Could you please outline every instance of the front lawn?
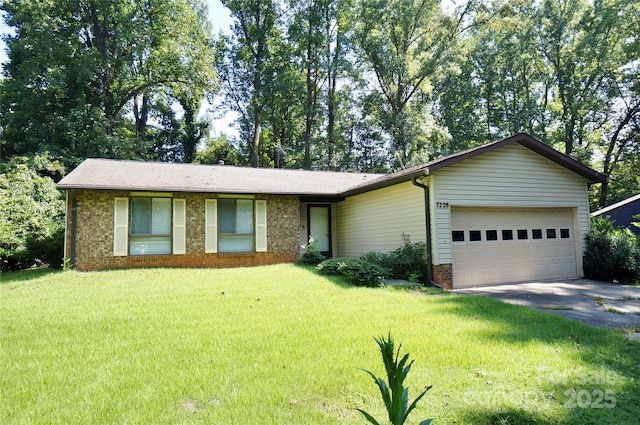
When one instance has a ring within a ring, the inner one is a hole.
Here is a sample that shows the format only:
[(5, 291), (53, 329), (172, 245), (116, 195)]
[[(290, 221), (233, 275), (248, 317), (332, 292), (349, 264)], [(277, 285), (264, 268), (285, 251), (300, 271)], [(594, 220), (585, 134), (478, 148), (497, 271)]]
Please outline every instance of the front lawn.
[(373, 381), (360, 368), (383, 375), (382, 364), (373, 337), (391, 333), (415, 362), (407, 381), (411, 399), (427, 385), (434, 385), (407, 421), (413, 425), (426, 418), (435, 418), (434, 424), (524, 424), (528, 423), (603, 424), (637, 423), (640, 417), (640, 343), (626, 340), (622, 333), (591, 327), (553, 315), (480, 297), (418, 294), (408, 290), (358, 288), (345, 285), (341, 279), (321, 277), (309, 269), (289, 264), (254, 268), (222, 269), (158, 269), (81, 273), (3, 273), (0, 290), (0, 422), (10, 424), (365, 424), (356, 407), (384, 419), (382, 403)]

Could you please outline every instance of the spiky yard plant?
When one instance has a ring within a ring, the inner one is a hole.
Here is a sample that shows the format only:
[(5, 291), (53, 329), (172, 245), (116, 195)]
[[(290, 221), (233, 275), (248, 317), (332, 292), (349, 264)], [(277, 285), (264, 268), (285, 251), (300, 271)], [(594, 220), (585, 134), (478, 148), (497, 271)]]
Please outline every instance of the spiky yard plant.
[[(389, 420), (392, 425), (403, 425), (411, 412), (416, 406), (418, 402), (432, 386), (428, 386), (409, 406), (409, 389), (404, 387), (404, 381), (411, 368), (413, 361), (409, 362), (409, 355), (407, 352), (399, 361), (400, 355), (401, 343), (396, 352), (394, 341), (390, 334), (386, 337), (374, 338), (380, 349), (387, 374), (387, 382), (382, 378), (380, 378), (368, 370), (363, 370), (373, 378), (379, 389), (388, 413)], [(381, 425), (374, 417), (362, 409), (358, 409), (371, 424), (377, 425)], [(419, 425), (427, 425), (431, 423), (433, 419), (427, 419), (422, 421)]]

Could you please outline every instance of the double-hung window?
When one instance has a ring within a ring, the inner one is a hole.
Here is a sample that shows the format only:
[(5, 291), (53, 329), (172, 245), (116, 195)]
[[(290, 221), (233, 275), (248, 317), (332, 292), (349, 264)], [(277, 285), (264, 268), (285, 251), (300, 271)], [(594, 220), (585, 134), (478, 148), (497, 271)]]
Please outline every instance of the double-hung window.
[(131, 197), (131, 204), (130, 237), (130, 255), (148, 255), (171, 254), (172, 243), (171, 230), (171, 221), (172, 215), (171, 202), (171, 198)]
[(215, 199), (206, 199), (205, 204), (205, 253), (234, 253), (267, 252), (267, 201), (244, 198), (226, 198), (222, 197)]
[(254, 226), (254, 201), (251, 199), (218, 199), (218, 252), (254, 252), (254, 237), (255, 233)]
[(133, 196), (131, 197), (115, 198), (114, 223), (114, 256), (120, 256), (186, 254), (186, 199), (178, 199), (166, 196)]

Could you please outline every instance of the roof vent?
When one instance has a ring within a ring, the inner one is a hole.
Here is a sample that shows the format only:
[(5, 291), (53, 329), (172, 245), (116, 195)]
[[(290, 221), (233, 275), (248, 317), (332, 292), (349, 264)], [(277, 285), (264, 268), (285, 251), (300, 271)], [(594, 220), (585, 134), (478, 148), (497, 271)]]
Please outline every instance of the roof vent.
[(224, 160), (220, 159), (219, 161), (218, 159), (218, 165), (225, 165), (225, 164)]

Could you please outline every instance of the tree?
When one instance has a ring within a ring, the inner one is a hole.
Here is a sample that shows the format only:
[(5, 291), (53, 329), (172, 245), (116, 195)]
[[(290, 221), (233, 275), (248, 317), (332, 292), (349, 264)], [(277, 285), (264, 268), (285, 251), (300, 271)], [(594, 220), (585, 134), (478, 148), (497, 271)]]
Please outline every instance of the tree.
[(604, 155), (602, 166), (603, 173), (611, 178), (601, 185), (596, 207), (603, 207), (640, 192), (640, 162), (637, 157), (640, 150), (640, 68), (638, 62), (640, 55), (640, 41), (637, 36), (640, 32), (640, 5), (636, 2), (612, 2), (595, 2), (592, 12), (588, 17), (589, 30), (589, 44), (599, 46), (601, 62), (608, 60), (606, 77), (607, 97), (610, 98), (607, 119), (600, 137), (601, 148)]
[(231, 37), (222, 37), (220, 44), (224, 49), (225, 56), (219, 63), (220, 74), (223, 81), (223, 89), (226, 97), (224, 101), (227, 108), (240, 113), (241, 131), (246, 140), (250, 153), (250, 163), (252, 167), (258, 167), (259, 163), (263, 113), (265, 103), (264, 88), (268, 79), (267, 68), (271, 53), (270, 47), (274, 39), (278, 39), (281, 35), (276, 25), (279, 13), (276, 4), (271, 0), (223, 0), (223, 4), (229, 9), (235, 21)]
[(373, 71), (378, 88), (384, 102), (381, 106), (382, 125), (391, 137), (392, 143), (391, 147), (399, 163), (406, 163), (410, 153), (410, 127), (414, 125), (405, 112), (411, 102), (417, 97), (428, 97), (438, 73), (446, 71), (446, 66), (462, 22), (469, 10), (469, 5), (454, 19), (447, 16), (442, 12), (439, 2), (435, 0), (362, 0), (359, 5), (358, 14), (358, 21), (355, 32), (358, 46)]
[[(94, 0), (79, 2), (72, 0), (61, 0), (54, 2), (18, 1), (3, 4), (7, 24), (15, 28), (15, 35), (7, 37), (9, 60), (4, 74), (7, 78), (1, 101), (2, 124), (5, 130), (2, 154), (6, 157), (49, 151), (71, 165), (88, 156), (115, 157), (128, 156), (131, 142), (123, 141), (123, 137), (142, 137), (141, 132), (145, 131), (153, 97), (166, 88), (187, 87), (198, 94), (214, 88), (215, 76), (213, 66), (214, 58), (204, 6), (201, 0), (171, 0), (125, 1)], [(135, 133), (125, 130), (129, 125), (128, 111), (135, 117)], [(141, 154), (144, 148), (136, 147), (134, 155)]]
[(2, 270), (11, 270), (29, 267), (35, 264), (37, 259), (45, 260), (45, 258), (37, 258), (33, 252), (34, 242), (47, 242), (53, 240), (53, 250), (58, 251), (58, 263), (51, 266), (61, 266), (62, 250), (62, 241), (59, 237), (63, 232), (64, 202), (50, 175), (58, 176), (64, 172), (59, 163), (53, 162), (48, 158), (38, 156), (30, 158), (16, 158), (3, 164), (0, 175), (0, 265)]
[(240, 152), (231, 144), (226, 135), (222, 134), (215, 138), (207, 140), (203, 149), (196, 152), (194, 163), (205, 164), (220, 164), (221, 162), (225, 165), (243, 166), (246, 165), (243, 161)]

